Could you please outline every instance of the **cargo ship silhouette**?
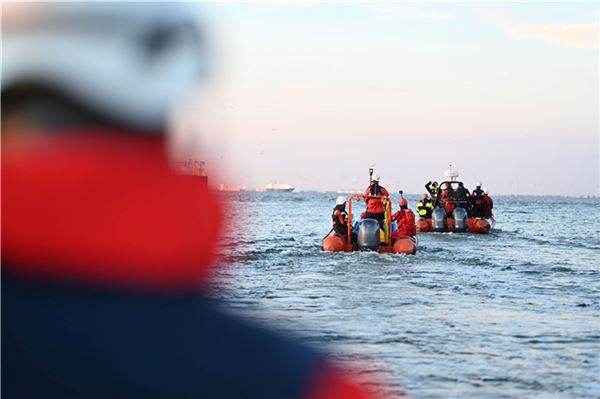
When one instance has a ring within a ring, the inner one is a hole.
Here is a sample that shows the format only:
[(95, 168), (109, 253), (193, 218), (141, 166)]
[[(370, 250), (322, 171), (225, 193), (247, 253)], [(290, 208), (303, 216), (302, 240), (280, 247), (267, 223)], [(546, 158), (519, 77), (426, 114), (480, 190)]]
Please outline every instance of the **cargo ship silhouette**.
[(273, 184), (268, 184), (265, 186), (265, 190), (268, 191), (290, 192), (291, 192), (295, 189), (294, 188), (293, 186), (288, 184), (284, 184), (272, 183)]

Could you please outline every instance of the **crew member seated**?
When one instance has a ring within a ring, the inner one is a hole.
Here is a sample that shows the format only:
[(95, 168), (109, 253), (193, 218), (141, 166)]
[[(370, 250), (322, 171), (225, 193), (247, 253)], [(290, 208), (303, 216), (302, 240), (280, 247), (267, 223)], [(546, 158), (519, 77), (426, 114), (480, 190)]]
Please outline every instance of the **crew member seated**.
[(348, 215), (346, 209), (346, 205), (347, 199), (343, 196), (338, 196), (336, 200), (336, 204), (334, 208), (333, 207), (332, 218), (333, 229), (336, 234), (347, 238), (348, 230)]
[(484, 197), (485, 193), (481, 188), (482, 183), (478, 181), (475, 185), (477, 186), (473, 191), (470, 196), (472, 207), (472, 212), (471, 210), (472, 217), (478, 218), (482, 218), (486, 216), (486, 206)]
[(382, 228), (385, 218), (385, 205), (382, 198), (373, 198), (370, 196), (380, 196), (389, 197), (389, 193), (384, 187), (379, 185), (379, 176), (373, 176), (370, 184), (367, 188), (365, 193), (366, 195), (366, 201), (367, 209), (365, 213), (365, 218), (369, 218), (377, 220)]
[(392, 215), (392, 220), (397, 223), (397, 230), (393, 231), (392, 237), (393, 239), (403, 237), (416, 237), (416, 231), (415, 216), (412, 210), (408, 209), (408, 203), (406, 199), (402, 198), (399, 201), (400, 210), (399, 210)]
[(421, 199), (417, 204), (416, 208), (417, 212), (421, 218), (425, 218), (426, 219), (431, 218), (432, 213), (433, 209), (433, 204), (429, 197), (427, 193), (424, 193), (421, 198)]

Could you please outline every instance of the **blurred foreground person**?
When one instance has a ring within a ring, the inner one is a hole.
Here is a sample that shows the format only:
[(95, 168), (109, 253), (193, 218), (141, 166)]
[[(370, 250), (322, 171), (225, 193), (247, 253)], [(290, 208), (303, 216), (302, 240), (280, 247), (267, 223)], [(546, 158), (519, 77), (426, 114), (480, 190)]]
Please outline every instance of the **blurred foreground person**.
[(2, 398), (13, 398), (364, 398), (360, 390), (339, 375), (322, 355), (299, 344), (222, 312), (198, 291), (211, 265), (222, 225), (218, 200), (193, 180), (175, 176), (166, 154), (165, 132), (168, 106), (203, 74), (202, 40), (191, 12), (178, 4), (57, 3), (29, 4), (3, 6), (2, 153)]

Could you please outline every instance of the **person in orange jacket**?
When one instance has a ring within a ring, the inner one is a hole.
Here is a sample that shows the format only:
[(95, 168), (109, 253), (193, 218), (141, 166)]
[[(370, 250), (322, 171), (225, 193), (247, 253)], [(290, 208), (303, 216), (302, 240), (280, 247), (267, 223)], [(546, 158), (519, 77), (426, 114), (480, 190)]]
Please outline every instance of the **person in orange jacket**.
[(396, 211), (392, 216), (392, 220), (397, 223), (397, 230), (393, 232), (392, 236), (393, 238), (406, 237), (416, 237), (416, 229), (415, 216), (412, 210), (408, 208), (408, 202), (405, 198), (401, 198), (399, 201), (400, 210)]
[(376, 196), (389, 197), (389, 194), (385, 187), (379, 185), (379, 176), (375, 174), (372, 178), (369, 186), (367, 187), (365, 192), (367, 209), (365, 213), (365, 218), (369, 218), (377, 220), (382, 227), (385, 219), (385, 206), (384, 202), (382, 198), (374, 198), (371, 196)]
[(202, 40), (193, 11), (177, 3), (44, 3), (22, 10), (30, 14), (3, 15), (2, 144), (2, 282), (2, 398), (300, 398), (368, 398), (362, 389), (338, 371), (326, 355), (285, 336), (223, 310), (201, 289), (217, 259), (217, 247), (223, 226), (223, 207), (216, 196), (193, 179), (176, 176), (167, 156), (166, 113), (176, 96), (195, 84), (204, 69)]

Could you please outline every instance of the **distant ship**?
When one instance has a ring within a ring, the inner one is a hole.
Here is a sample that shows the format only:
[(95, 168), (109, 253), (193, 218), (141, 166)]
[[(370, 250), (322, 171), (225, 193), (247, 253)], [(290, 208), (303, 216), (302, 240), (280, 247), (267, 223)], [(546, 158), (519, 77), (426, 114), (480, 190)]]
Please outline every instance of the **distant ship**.
[(338, 190), (337, 193), (340, 194), (363, 194), (363, 191), (359, 190), (351, 189), (346, 189), (342, 190)]
[(294, 188), (292, 185), (287, 184), (283, 184), (273, 183), (274, 184), (270, 184), (266, 185), (265, 190), (268, 191), (293, 192)]
[(218, 188), (219, 191), (226, 192), (243, 192), (247, 191), (247, 189), (245, 185), (240, 186), (242, 187), (236, 186), (227, 186), (224, 184), (220, 184)]

